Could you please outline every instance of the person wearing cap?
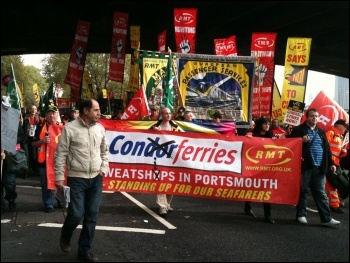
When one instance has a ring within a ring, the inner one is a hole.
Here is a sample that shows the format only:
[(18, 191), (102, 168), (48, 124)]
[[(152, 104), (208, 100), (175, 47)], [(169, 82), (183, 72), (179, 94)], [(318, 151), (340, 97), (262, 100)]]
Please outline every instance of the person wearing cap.
[(70, 110), (68, 122), (70, 122), (76, 119), (77, 119), (77, 118), (79, 115), (79, 110), (75, 107), (74, 106), (70, 108)]
[(307, 206), (308, 194), (311, 189), (313, 198), (317, 208), (321, 223), (321, 225), (328, 226), (332, 226), (339, 225), (341, 222), (332, 218), (331, 212), (329, 207), (328, 200), (325, 190), (325, 178), (328, 170), (335, 174), (336, 168), (333, 162), (329, 144), (324, 130), (317, 126), (319, 115), (318, 109), (310, 108), (305, 113), (306, 119), (303, 123), (293, 128), (292, 132), (286, 138), (300, 138), (302, 142), (302, 152), (301, 157), (302, 161), (300, 193), (298, 203), (296, 207), (296, 220), (301, 224), (307, 224)]
[[(51, 190), (47, 188), (48, 180), (47, 182), (46, 167), (46, 155), (47, 145), (53, 138), (50, 137), (49, 130), (50, 125), (62, 125), (58, 121), (58, 109), (55, 105), (50, 105), (47, 110), (45, 116), (45, 121), (40, 123), (36, 130), (35, 129), (35, 134), (32, 141), (32, 146), (37, 149), (37, 169), (39, 176), (41, 184), (42, 197), (42, 201), (44, 206), (44, 212), (49, 213), (53, 212), (54, 204), (53, 199), (53, 195)], [(62, 205), (57, 198), (57, 206), (62, 209)]]
[(179, 107), (177, 111), (177, 113), (174, 119), (176, 120), (183, 121), (184, 121), (184, 116), (186, 109), (183, 107)]
[(216, 123), (220, 123), (222, 118), (222, 116), (221, 112), (217, 111), (212, 115), (213, 119), (213, 122)]
[(157, 121), (159, 118), (159, 106), (154, 105), (154, 106), (151, 107), (151, 115), (149, 116), (151, 121)]
[[(332, 158), (334, 163), (338, 168), (337, 170), (338, 176), (342, 176), (340, 169), (340, 158), (347, 156), (347, 150), (342, 146), (344, 138), (343, 137), (347, 129), (347, 125), (346, 121), (342, 119), (338, 119), (334, 124), (334, 125), (330, 130), (326, 132), (326, 136), (330, 145), (330, 149), (332, 154)], [(339, 206), (344, 203), (344, 201), (347, 197), (349, 193), (349, 189), (344, 190), (339, 184), (338, 186), (338, 181), (334, 173), (328, 173), (325, 187), (328, 198), (330, 208), (332, 212), (343, 214), (344, 210)]]
[(146, 117), (146, 120), (158, 120), (159, 118), (159, 106), (155, 105), (153, 105), (151, 106), (150, 107), (151, 112), (150, 116)]

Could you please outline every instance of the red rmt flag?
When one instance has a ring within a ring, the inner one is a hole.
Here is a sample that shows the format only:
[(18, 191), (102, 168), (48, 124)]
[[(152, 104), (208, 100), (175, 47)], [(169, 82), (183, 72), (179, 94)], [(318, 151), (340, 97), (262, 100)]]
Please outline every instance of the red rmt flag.
[(175, 30), (176, 48), (178, 53), (191, 54), (195, 54), (196, 42), (196, 34), (197, 12), (197, 8), (174, 8), (174, 24)]
[(80, 99), (81, 91), (81, 86), (83, 75), (84, 68), (85, 64), (87, 45), (89, 35), (90, 27), (90, 22), (80, 21), (79, 20), (71, 52), (67, 72), (64, 82), (65, 83), (71, 86), (71, 101), (77, 101)]
[(138, 91), (134, 96), (127, 107), (126, 108), (121, 119), (124, 120), (139, 120), (142, 118), (150, 115), (150, 111), (147, 100), (144, 88), (141, 86)]

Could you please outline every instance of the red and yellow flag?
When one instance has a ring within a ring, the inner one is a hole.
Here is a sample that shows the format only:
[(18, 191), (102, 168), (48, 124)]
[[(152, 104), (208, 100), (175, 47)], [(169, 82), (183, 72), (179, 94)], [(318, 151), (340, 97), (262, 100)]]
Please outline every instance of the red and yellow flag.
[(281, 105), (283, 116), (284, 117), (289, 104), (289, 100), (292, 100), (304, 103), (305, 95), (307, 78), (309, 61), (310, 57), (311, 43), (312, 38), (288, 38), (286, 50), (285, 64), (284, 69), (284, 77), (282, 93), (281, 101)]

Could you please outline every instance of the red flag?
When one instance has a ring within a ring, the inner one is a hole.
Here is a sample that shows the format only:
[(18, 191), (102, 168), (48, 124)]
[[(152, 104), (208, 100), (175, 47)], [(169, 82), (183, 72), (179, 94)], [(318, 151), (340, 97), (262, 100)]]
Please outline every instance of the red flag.
[(144, 88), (141, 86), (138, 91), (134, 96), (126, 108), (121, 119), (124, 120), (139, 120), (142, 118), (150, 115), (150, 111), (147, 100)]
[(115, 12), (113, 20), (113, 28), (112, 45), (110, 57), (110, 61), (108, 79), (114, 81), (119, 82), (123, 82), (124, 72), (125, 59), (126, 39), (127, 35), (128, 17), (128, 13), (123, 13)]
[(113, 100), (114, 98), (114, 94), (112, 89), (111, 87), (109, 91), (108, 98), (109, 100)]
[(196, 36), (197, 14), (197, 8), (174, 8), (174, 16), (175, 38), (178, 53), (184, 53), (195, 54), (196, 42)]
[[(330, 130), (338, 119), (343, 119), (347, 121), (345, 122), (349, 122), (349, 116), (343, 108), (333, 100), (328, 97), (327, 96), (322, 90), (314, 99), (309, 106), (308, 109), (314, 108), (315, 110), (316, 108), (319, 113), (319, 117), (318, 121), (317, 126), (325, 130), (326, 131)], [(302, 118), (301, 122), (304, 122), (306, 118), (305, 117), (305, 113)]]
[(237, 49), (236, 42), (236, 38), (234, 35), (227, 38), (221, 39), (214, 39), (215, 51), (215, 55), (238, 56), (237, 55)]
[(271, 32), (265, 32), (261, 33), (252, 33), (251, 52), (251, 56), (258, 57), (258, 64), (255, 70), (254, 80), (253, 84), (252, 105), (252, 117), (259, 117), (263, 116), (270, 117), (271, 115), (271, 110), (273, 85), (273, 81), (275, 62), (274, 62), (276, 42), (277, 33)]
[(83, 75), (83, 72), (85, 64), (87, 44), (89, 35), (90, 27), (90, 22), (80, 21), (79, 20), (71, 52), (67, 71), (66, 76), (64, 82), (65, 83), (71, 86), (71, 100), (76, 102), (80, 100), (81, 88), (81, 83)]
[(166, 49), (166, 35), (167, 31), (166, 30), (162, 31), (159, 35), (158, 33), (158, 51), (165, 51)]

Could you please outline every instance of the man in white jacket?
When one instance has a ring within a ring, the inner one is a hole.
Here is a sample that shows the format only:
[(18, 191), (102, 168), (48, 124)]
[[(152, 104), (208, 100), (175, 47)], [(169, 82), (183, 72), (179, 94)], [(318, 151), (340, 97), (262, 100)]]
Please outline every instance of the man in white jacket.
[(66, 124), (62, 132), (55, 154), (55, 166), (56, 186), (59, 190), (63, 187), (65, 167), (67, 168), (67, 183), (70, 188), (70, 202), (67, 211), (67, 215), (61, 231), (60, 245), (63, 252), (67, 253), (71, 250), (70, 241), (74, 231), (83, 218), (83, 226), (78, 243), (78, 259), (89, 262), (95, 262), (99, 260), (91, 251), (91, 245), (93, 240), (96, 224), (96, 220), (99, 209), (102, 196), (102, 185), (103, 177), (108, 171), (108, 148), (106, 140), (106, 133), (104, 127), (97, 122), (101, 115), (99, 104), (95, 99), (89, 99), (81, 102), (79, 106), (79, 117), (75, 120)]

